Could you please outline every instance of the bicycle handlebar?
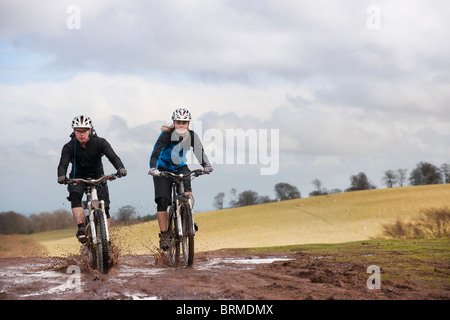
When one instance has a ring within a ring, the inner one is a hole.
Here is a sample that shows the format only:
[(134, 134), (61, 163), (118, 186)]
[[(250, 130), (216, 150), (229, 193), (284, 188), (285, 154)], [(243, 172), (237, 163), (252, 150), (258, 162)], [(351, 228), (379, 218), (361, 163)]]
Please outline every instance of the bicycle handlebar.
[[(169, 171), (161, 171), (159, 176), (162, 177), (168, 177), (181, 179), (186, 178), (192, 176), (197, 177), (204, 174), (209, 174), (207, 171), (206, 173), (204, 169), (197, 169), (192, 171), (191, 171), (187, 174), (175, 174)], [(151, 175), (150, 171), (149, 170), (148, 174)]]
[(117, 178), (121, 178), (121, 176), (117, 173), (112, 173), (114, 174), (106, 175), (105, 175), (97, 179), (93, 179), (89, 178), (89, 179), (78, 178), (72, 179), (68, 179), (66, 182), (66, 184), (75, 184), (79, 182), (83, 182), (89, 184), (93, 184), (91, 185), (97, 184), (107, 179), (111, 181), (116, 179)]

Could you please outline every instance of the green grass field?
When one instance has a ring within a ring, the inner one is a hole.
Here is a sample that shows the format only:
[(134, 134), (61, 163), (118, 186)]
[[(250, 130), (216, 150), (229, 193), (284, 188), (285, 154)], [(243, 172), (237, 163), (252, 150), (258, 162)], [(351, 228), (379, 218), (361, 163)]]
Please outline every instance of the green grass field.
[[(251, 249), (240, 249), (236, 251), (245, 254), (251, 254), (255, 255), (268, 252), (300, 252), (303, 254), (318, 257), (322, 259), (332, 259), (336, 264), (365, 265), (363, 266), (376, 265), (383, 266), (383, 271), (381, 276), (382, 280), (393, 280), (400, 284), (410, 285), (412, 278), (416, 282), (421, 282), (428, 286), (433, 287), (439, 286), (443, 283), (448, 285), (449, 279), (448, 263), (450, 258), (449, 244), (449, 239), (376, 239), (374, 240), (356, 241), (334, 244), (311, 244), (297, 245)], [(392, 260), (394, 255), (395, 261)]]
[[(429, 186), (407, 187), (345, 193), (279, 202), (199, 213), (195, 214), (194, 218), (199, 227), (199, 232), (195, 235), (196, 252), (228, 248), (241, 248), (264, 247), (311, 244), (340, 243), (378, 238), (382, 236), (383, 224), (391, 223), (399, 219), (408, 221), (422, 214), (424, 209), (443, 207), (450, 207), (450, 185), (433, 185)], [(112, 240), (122, 254), (147, 254), (159, 246), (158, 229), (157, 220), (136, 225), (111, 228)], [(49, 256), (65, 256), (79, 253), (79, 245), (75, 237), (75, 229), (69, 229), (35, 234), (30, 236), (47, 249)]]

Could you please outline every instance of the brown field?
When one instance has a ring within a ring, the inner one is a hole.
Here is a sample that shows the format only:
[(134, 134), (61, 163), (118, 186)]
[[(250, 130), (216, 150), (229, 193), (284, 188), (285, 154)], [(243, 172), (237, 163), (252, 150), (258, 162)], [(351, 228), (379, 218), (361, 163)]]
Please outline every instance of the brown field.
[(20, 235), (4, 235), (0, 234), (0, 258), (11, 257), (32, 257), (47, 256), (48, 254), (46, 247), (41, 244), (30, 236)]

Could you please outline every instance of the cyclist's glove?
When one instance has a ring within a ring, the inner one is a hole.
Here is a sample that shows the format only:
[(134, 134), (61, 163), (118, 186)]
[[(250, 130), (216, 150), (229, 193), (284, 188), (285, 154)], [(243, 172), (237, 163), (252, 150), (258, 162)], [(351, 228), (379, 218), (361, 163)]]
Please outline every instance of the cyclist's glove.
[(117, 174), (121, 177), (123, 177), (127, 175), (127, 170), (124, 168), (120, 168), (117, 173), (119, 173)]
[(206, 165), (204, 168), (204, 172), (207, 173), (211, 173), (213, 171), (213, 167), (210, 165)]
[(67, 180), (68, 180), (66, 176), (59, 176), (57, 180), (58, 183), (61, 184), (66, 184)]
[(151, 174), (149, 175), (156, 176), (160, 176), (160, 172), (159, 170), (155, 168), (151, 168), (149, 172)]

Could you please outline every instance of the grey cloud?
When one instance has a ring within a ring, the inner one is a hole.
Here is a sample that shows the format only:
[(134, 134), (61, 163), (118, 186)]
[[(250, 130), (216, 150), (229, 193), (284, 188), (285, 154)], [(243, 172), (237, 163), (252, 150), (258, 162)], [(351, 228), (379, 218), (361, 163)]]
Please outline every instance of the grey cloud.
[(218, 129), (224, 134), (226, 129), (251, 129), (260, 130), (279, 129), (280, 137), (280, 152), (284, 152), (320, 156), (354, 156), (383, 155), (387, 156), (394, 155), (410, 155), (415, 153), (415, 135), (410, 136), (406, 128), (398, 127), (386, 117), (360, 108), (333, 108), (310, 104), (301, 108), (283, 107), (275, 109), (267, 120), (263, 120), (256, 115), (243, 117), (239, 117), (232, 113), (222, 115), (212, 112), (208, 113), (201, 117), (203, 131), (210, 129)]
[[(337, 4), (326, 2), (303, 3), (296, 1), (241, 1), (205, 3), (201, 1), (184, 5), (178, 2), (167, 1), (119, 3), (105, 4), (101, 10), (92, 4), (81, 3), (81, 30), (68, 30), (65, 26), (66, 15), (64, 4), (40, 6), (36, 3), (20, 7), (10, 4), (5, 8), (6, 16), (18, 16), (19, 24), (12, 21), (3, 22), (5, 29), (3, 33), (8, 39), (12, 34), (17, 45), (55, 56), (51, 65), (55, 68), (75, 70), (99, 70), (104, 72), (163, 73), (180, 73), (206, 80), (229, 79), (251, 79), (253, 74), (264, 73), (301, 82), (315, 76), (330, 77), (334, 80), (351, 75), (371, 77), (376, 76), (391, 76), (397, 68), (390, 51), (390, 37), (386, 33), (378, 37), (368, 31), (365, 24), (367, 18), (366, 5), (349, 1)], [(27, 12), (39, 12), (38, 16), (28, 16)]]
[[(7, 63), (21, 61), (13, 67), (32, 67), (19, 74), (24, 81), (39, 79), (56, 85), (11, 86), (8, 73), (2, 90), (4, 103), (11, 112), (5, 115), (9, 125), (3, 129), (6, 151), (0, 160), (3, 174), (12, 166), (19, 172), (27, 172), (38, 167), (53, 174), (55, 169), (49, 162), (57, 162), (60, 145), (66, 141), (73, 108), (89, 108), (98, 118), (120, 112), (121, 117), (96, 120), (99, 135), (107, 138), (130, 166), (145, 172), (151, 150), (163, 122), (130, 118), (150, 115), (160, 120), (178, 101), (210, 107), (211, 112), (195, 115), (204, 128), (280, 129), (280, 153), (289, 154), (294, 164), (303, 155), (313, 162), (317, 156), (321, 159), (361, 159), (378, 158), (439, 159), (445, 158), (445, 143), (448, 139), (449, 102), (448, 23), (448, 2), (410, 1), (378, 1), (382, 12), (382, 28), (371, 32), (366, 25), (368, 3), (351, 1), (271, 1), (267, 0), (231, 1), (77, 1), (82, 13), (80, 30), (68, 30), (66, 9), (73, 1), (0, 1), (0, 45), (6, 44), (15, 55), (2, 55)], [(42, 143), (59, 146), (52, 154), (42, 153)], [(80, 73), (65, 84), (59, 81)], [(15, 126), (20, 128), (20, 135), (13, 136)], [(127, 83), (137, 90), (122, 89)], [(36, 124), (35, 115), (44, 115)], [(208, 86), (194, 85), (205, 81)], [(53, 137), (59, 131), (60, 141)], [(51, 140), (39, 141), (44, 136)]]

